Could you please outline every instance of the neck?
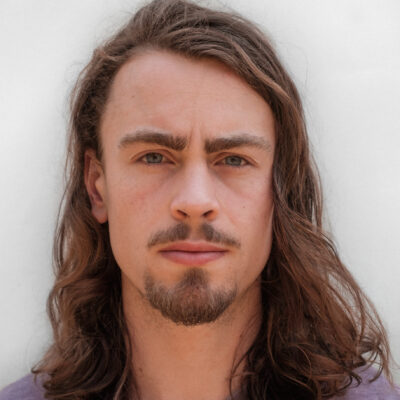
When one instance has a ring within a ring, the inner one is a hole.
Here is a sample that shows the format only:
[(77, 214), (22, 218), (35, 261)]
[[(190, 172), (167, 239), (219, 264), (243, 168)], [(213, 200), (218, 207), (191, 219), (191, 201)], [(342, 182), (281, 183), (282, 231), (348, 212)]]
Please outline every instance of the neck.
[[(244, 364), (242, 358), (253, 342), (258, 332), (261, 319), (261, 300), (259, 283), (254, 285), (232, 303), (222, 316), (216, 322), (192, 326), (178, 325), (163, 317), (159, 311), (152, 308), (138, 291), (123, 280), (123, 297), (124, 311), (132, 346), (132, 362), (135, 381), (142, 400), (174, 400), (178, 399), (203, 400), (224, 400), (229, 397), (231, 384), (232, 394), (240, 390), (240, 374), (243, 370)], [(233, 371), (236, 376), (230, 382)]]

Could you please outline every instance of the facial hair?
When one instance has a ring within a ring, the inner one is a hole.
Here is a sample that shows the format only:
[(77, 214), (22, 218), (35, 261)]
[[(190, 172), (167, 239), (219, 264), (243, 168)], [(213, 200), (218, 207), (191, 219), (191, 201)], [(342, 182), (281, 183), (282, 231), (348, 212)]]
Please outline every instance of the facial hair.
[(237, 294), (237, 288), (235, 287), (228, 290), (224, 289), (211, 289), (209, 286), (207, 276), (205, 271), (199, 268), (191, 268), (185, 272), (182, 279), (174, 286), (170, 288), (156, 282), (151, 275), (147, 275), (145, 279), (145, 296), (152, 307), (160, 311), (163, 316), (177, 324), (188, 326), (193, 326), (213, 322), (217, 320), (233, 302)]

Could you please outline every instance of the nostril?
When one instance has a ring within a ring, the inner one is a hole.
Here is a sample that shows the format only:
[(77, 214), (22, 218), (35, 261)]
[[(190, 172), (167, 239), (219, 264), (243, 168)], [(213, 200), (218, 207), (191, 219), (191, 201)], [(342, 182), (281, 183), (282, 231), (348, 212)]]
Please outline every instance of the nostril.
[(184, 211), (182, 210), (178, 210), (179, 214), (181, 214), (181, 216), (186, 217), (189, 215)]
[(210, 215), (211, 213), (212, 215), (213, 210), (210, 210), (208, 211), (203, 214), (205, 218), (206, 217), (209, 217)]

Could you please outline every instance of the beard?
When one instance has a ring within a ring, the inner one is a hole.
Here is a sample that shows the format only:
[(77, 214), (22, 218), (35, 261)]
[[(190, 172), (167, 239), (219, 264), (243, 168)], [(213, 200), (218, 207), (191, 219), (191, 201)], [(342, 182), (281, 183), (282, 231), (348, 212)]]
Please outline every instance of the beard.
[(193, 326), (201, 324), (210, 323), (216, 321), (232, 303), (236, 297), (237, 291), (236, 287), (229, 290), (219, 289), (212, 290), (209, 286), (207, 276), (204, 270), (197, 268), (193, 268), (186, 271), (181, 281), (170, 289), (165, 286), (156, 282), (152, 276), (148, 275), (145, 280), (145, 296), (152, 307), (160, 311), (164, 317), (171, 320), (175, 323), (187, 326)]

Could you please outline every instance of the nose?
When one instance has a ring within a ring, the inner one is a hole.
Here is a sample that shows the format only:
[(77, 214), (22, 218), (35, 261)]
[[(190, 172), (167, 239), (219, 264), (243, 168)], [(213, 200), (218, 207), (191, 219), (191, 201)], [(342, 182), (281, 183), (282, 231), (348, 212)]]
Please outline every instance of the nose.
[(178, 220), (187, 222), (197, 220), (200, 222), (205, 219), (210, 222), (216, 218), (219, 213), (219, 204), (216, 196), (215, 183), (207, 165), (196, 165), (185, 169), (179, 177), (177, 175), (177, 184), (175, 193), (171, 203), (171, 212), (173, 217)]

